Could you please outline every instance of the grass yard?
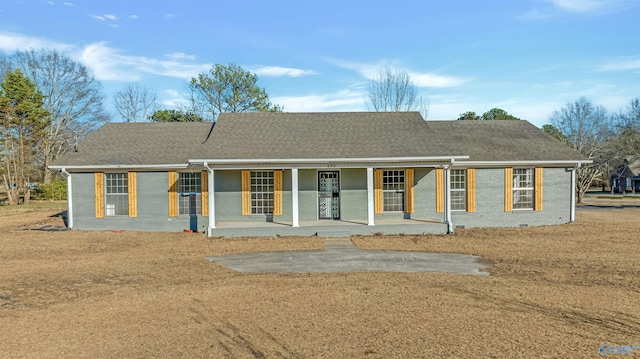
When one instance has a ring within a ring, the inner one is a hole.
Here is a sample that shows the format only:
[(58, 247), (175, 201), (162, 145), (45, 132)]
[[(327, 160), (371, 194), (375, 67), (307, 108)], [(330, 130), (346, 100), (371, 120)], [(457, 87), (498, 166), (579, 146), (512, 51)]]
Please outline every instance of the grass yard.
[[(578, 209), (576, 223), (551, 227), (500, 229), (469, 229), (447, 236), (351, 237), (360, 248), (468, 253), (482, 256), (491, 266), (489, 276), (424, 273), (283, 274), (240, 274), (205, 260), (206, 256), (252, 251), (323, 249), (322, 238), (206, 239), (203, 234), (95, 231), (46, 232), (26, 229), (62, 225), (61, 217), (50, 217), (64, 207), (64, 203), (49, 207), (33, 205), (15, 212), (0, 208), (0, 358), (139, 358), (156, 357), (179, 358), (289, 358), (530, 357), (597, 357), (600, 344), (640, 346), (640, 209)], [(640, 349), (625, 357), (640, 357)]]

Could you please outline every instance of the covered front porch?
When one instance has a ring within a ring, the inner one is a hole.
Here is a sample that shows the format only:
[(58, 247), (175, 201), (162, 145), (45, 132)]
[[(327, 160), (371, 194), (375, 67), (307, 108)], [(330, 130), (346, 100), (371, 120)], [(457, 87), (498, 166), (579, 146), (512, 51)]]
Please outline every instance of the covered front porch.
[(256, 222), (218, 222), (214, 228), (210, 229), (210, 237), (278, 236), (308, 236), (331, 237), (347, 237), (353, 235), (395, 235), (408, 234), (416, 235), (427, 234), (445, 234), (449, 231), (447, 225), (442, 220), (432, 219), (382, 219), (376, 221), (375, 226), (368, 225), (366, 221), (348, 220), (334, 220), (300, 221), (296, 228), (291, 221)]
[[(210, 189), (202, 202), (208, 209), (208, 236), (336, 236), (394, 234), (452, 233), (449, 172), (455, 160), (466, 159), (467, 155), (437, 157), (333, 159), (295, 160), (190, 160), (190, 165), (206, 169), (206, 188)], [(254, 175), (258, 182), (268, 178), (273, 187), (267, 187), (274, 195), (268, 199), (274, 204), (266, 211), (254, 211), (253, 205), (265, 196), (257, 191), (256, 198), (252, 197)], [(439, 210), (435, 209), (437, 186), (443, 189)], [(388, 184), (400, 183), (400, 189), (382, 189)], [(382, 202), (387, 193), (394, 202)], [(434, 176), (436, 171), (441, 171), (441, 176)], [(267, 219), (259, 220), (260, 214)], [(395, 205), (388, 209), (387, 203)], [(433, 211), (424, 209), (433, 206)]]

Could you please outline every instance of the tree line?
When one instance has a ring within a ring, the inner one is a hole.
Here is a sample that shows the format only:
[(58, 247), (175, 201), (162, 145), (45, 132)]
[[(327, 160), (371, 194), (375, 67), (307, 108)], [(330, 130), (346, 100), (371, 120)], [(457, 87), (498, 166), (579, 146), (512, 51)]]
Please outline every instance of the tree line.
[[(21, 194), (28, 202), (31, 182), (51, 183), (56, 174), (47, 168), (50, 164), (72, 148), (88, 134), (113, 118), (105, 109), (101, 85), (88, 68), (56, 50), (22, 51), (0, 58), (0, 178), (8, 193), (10, 204), (17, 204)], [(172, 109), (160, 108), (156, 94), (153, 89), (132, 82), (113, 96), (114, 107), (125, 122), (176, 122), (215, 121), (222, 112), (278, 112), (283, 110), (282, 106), (272, 103), (265, 89), (258, 85), (258, 76), (234, 64), (216, 64), (208, 71), (190, 79), (184, 106)], [(626, 156), (640, 156), (640, 99), (633, 99), (624, 111), (608, 115), (602, 106), (594, 105), (583, 97), (553, 112), (543, 130), (593, 160), (593, 164), (580, 167), (577, 172), (578, 202), (592, 184), (608, 184), (608, 174)], [(427, 119), (429, 102), (418, 96), (417, 88), (406, 71), (384, 66), (370, 81), (367, 87), (367, 106), (374, 111), (418, 111)], [(502, 109), (493, 108), (479, 116), (470, 110), (459, 115), (458, 120), (521, 120)]]

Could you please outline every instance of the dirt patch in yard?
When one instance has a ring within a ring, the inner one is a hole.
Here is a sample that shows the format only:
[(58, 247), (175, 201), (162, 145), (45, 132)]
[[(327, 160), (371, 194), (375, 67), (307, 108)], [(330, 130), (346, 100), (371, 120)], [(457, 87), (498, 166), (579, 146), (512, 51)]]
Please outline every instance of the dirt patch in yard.
[(203, 234), (93, 231), (46, 232), (25, 229), (62, 223), (60, 217), (50, 217), (54, 209), (9, 220), (0, 215), (0, 333), (0, 356), (49, 358), (70, 357), (131, 358), (164, 357), (260, 358), (355, 357), (597, 357), (600, 344), (640, 346), (640, 263), (637, 259), (640, 246), (640, 209), (579, 210), (575, 224), (545, 227), (459, 230), (455, 235), (352, 237), (360, 248), (464, 253), (482, 256), (491, 265), (489, 277), (433, 273), (241, 274), (207, 261), (206, 256), (256, 251), (322, 249), (324, 239), (316, 237), (237, 239), (206, 239)]

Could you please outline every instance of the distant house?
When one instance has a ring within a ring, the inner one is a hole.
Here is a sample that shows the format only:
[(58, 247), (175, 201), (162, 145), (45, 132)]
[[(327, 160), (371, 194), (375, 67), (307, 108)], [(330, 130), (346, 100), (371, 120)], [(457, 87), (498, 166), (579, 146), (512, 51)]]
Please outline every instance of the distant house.
[(575, 168), (588, 160), (564, 144), (554, 139), (526, 121), (424, 121), (418, 112), (394, 113), (244, 113), (222, 114), (213, 128), (211, 123), (110, 123), (89, 135), (76, 152), (69, 152), (50, 167), (67, 174), (69, 191), (69, 227), (74, 229), (168, 231), (197, 230), (212, 236), (288, 235), (339, 235), (389, 233), (451, 233), (458, 227), (495, 227), (552, 225), (574, 221)]
[(627, 156), (615, 169), (612, 173), (610, 182), (612, 192), (621, 193), (629, 192), (634, 193), (640, 192), (640, 156)]

